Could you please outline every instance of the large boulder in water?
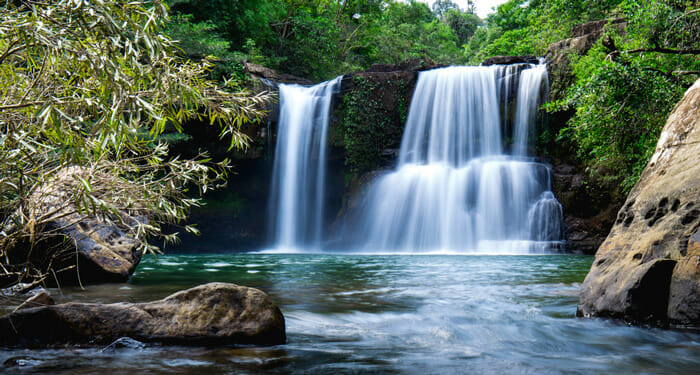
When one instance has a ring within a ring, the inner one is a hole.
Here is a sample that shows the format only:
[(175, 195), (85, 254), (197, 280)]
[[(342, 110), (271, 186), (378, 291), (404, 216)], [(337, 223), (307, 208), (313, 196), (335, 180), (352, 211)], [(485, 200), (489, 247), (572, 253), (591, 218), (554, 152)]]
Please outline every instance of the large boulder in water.
[(70, 303), (22, 309), (0, 318), (0, 345), (37, 347), (58, 344), (106, 345), (123, 336), (141, 341), (192, 345), (237, 344), (276, 345), (286, 341), (284, 318), (279, 308), (261, 290), (224, 283), (210, 283), (176, 293), (162, 300), (145, 303), (126, 303), (104, 304)]
[(598, 251), (591, 269), (584, 282), (577, 314), (581, 316), (604, 316), (621, 318), (634, 322), (678, 326), (700, 326), (700, 79), (688, 91), (669, 117), (661, 135), (654, 154), (620, 211), (613, 229)]
[[(84, 167), (72, 166), (58, 171), (54, 177), (34, 190), (28, 199), (28, 215), (36, 224), (32, 226), (34, 231), (41, 234), (33, 243), (27, 238), (15, 242), (7, 252), (10, 264), (22, 264), (28, 261), (43, 272), (50, 272), (65, 269), (77, 263), (78, 267), (54, 274), (48, 281), (58, 280), (62, 285), (66, 284), (127, 281), (142, 258), (143, 252), (143, 245), (135, 236), (132, 229), (140, 222), (147, 222), (147, 216), (133, 216), (121, 210), (119, 219), (108, 220), (103, 216), (84, 213), (76, 205), (76, 192), (84, 181), (92, 181), (93, 195), (105, 197), (112, 194), (112, 189), (120, 189), (119, 182), (107, 175), (99, 172), (93, 173)], [(15, 213), (15, 219), (10, 219), (3, 230), (8, 233), (12, 231), (20, 213)]]

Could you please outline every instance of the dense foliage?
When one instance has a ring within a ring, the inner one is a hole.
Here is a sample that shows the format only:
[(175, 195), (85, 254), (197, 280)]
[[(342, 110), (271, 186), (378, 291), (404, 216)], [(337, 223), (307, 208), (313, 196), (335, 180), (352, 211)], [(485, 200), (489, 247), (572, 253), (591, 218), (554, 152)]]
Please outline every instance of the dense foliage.
[(197, 44), (207, 46), (207, 53), (216, 51), (204, 35), (187, 32), (194, 28), (200, 30), (211, 27), (215, 32), (213, 36), (229, 44), (228, 51), (219, 51), (218, 57), (227, 62), (247, 60), (299, 76), (316, 80), (328, 79), (340, 74), (364, 69), (375, 63), (396, 63), (415, 58), (424, 58), (443, 63), (453, 63), (462, 61), (461, 45), (469, 39), (481, 21), (475, 16), (473, 7), (464, 11), (448, 0), (437, 1), (433, 11), (425, 3), (413, 0), (407, 2), (395, 0), (281, 0), (172, 0), (173, 13), (186, 17), (171, 25), (172, 32), (187, 45)]
[(407, 77), (397, 76), (388, 78), (384, 77), (360, 76), (354, 76), (353, 86), (348, 90), (339, 106), (340, 128), (336, 143), (343, 146), (345, 157), (345, 163), (352, 174), (358, 174), (374, 170), (380, 167), (382, 151), (388, 148), (398, 149), (401, 140), (403, 125), (406, 121), (411, 94), (409, 90), (414, 82)]
[[(231, 137), (231, 147), (244, 147), (247, 138), (238, 131), (242, 124), (260, 115), (257, 106), (266, 96), (250, 97), (242, 93), (233, 94), (206, 78), (210, 64), (206, 61), (182, 61), (176, 57), (177, 46), (160, 31), (169, 9), (159, 1), (101, 1), (62, 0), (49, 2), (14, 1), (0, 4), (0, 208), (0, 257), (0, 279), (26, 280), (41, 279), (51, 271), (31, 264), (3, 264), (17, 255), (9, 252), (31, 252), (35, 244), (61, 231), (46, 225), (55, 219), (90, 216), (113, 223), (139, 240), (143, 249), (157, 251), (147, 240), (154, 237), (168, 241), (176, 237), (162, 233), (160, 223), (175, 223), (184, 218), (188, 208), (198, 204), (198, 200), (184, 193), (189, 187), (205, 191), (215, 186), (226, 173), (226, 163), (211, 164), (203, 154), (194, 159), (169, 158), (168, 147), (157, 139), (168, 127), (179, 130), (184, 122), (193, 117), (203, 117), (220, 127), (222, 133)], [(64, 192), (70, 198), (45, 211), (46, 200), (35, 195), (67, 173), (72, 177), (74, 191)], [(127, 220), (135, 215), (149, 220)]]
[(653, 152), (659, 135), (667, 117), (684, 92), (700, 75), (700, 60), (697, 56), (700, 51), (700, 19), (697, 6), (690, 3), (661, 1), (643, 2), (634, 0), (622, 3), (616, 10), (627, 18), (627, 27), (624, 33), (611, 29), (586, 56), (573, 59), (573, 69), (578, 81), (569, 89), (568, 99), (559, 106), (574, 108), (577, 114), (562, 131), (561, 138), (574, 143), (579, 156), (585, 161), (594, 177), (599, 177), (610, 189), (621, 186), (625, 193), (632, 188)]
[(472, 63), (477, 64), (486, 58), (497, 55), (515, 55), (532, 54), (543, 57), (550, 43), (567, 38), (572, 28), (581, 23), (619, 16), (618, 6), (623, 0), (576, 0), (572, 1), (552, 0), (511, 0), (498, 7), (496, 11), (487, 18), (485, 27), (479, 29), (474, 36), (465, 47), (465, 58)]
[(587, 0), (568, 1), (554, 0), (512, 0), (498, 7), (497, 12), (487, 18), (486, 25), (478, 30), (464, 48), (465, 58), (475, 64), (490, 56), (528, 54), (543, 56), (551, 43), (570, 37), (575, 26), (590, 21), (618, 18), (624, 18), (626, 22), (622, 28), (609, 25), (594, 47), (582, 56), (568, 56), (574, 76), (573, 82), (564, 97), (546, 107), (553, 111), (572, 109), (575, 114), (563, 127), (554, 141), (568, 147), (588, 169), (598, 188), (626, 192), (632, 188), (651, 155), (666, 118), (685, 90), (699, 75), (700, 62), (697, 57), (700, 52), (700, 5), (693, 1)]

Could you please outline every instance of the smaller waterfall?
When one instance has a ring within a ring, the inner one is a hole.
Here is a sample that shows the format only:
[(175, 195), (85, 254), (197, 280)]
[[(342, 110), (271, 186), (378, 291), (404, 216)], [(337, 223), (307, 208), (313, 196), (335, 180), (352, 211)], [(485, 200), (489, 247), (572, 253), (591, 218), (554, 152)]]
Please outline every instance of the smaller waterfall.
[(528, 155), (528, 147), (531, 143), (531, 133), (534, 129), (534, 125), (536, 121), (538, 101), (542, 87), (542, 83), (547, 86), (544, 91), (548, 92), (548, 74), (546, 69), (546, 65), (542, 64), (523, 70), (520, 74), (519, 86), (517, 96), (517, 105), (515, 119), (515, 137), (512, 155), (522, 157)]
[(318, 248), (321, 240), (326, 162), (326, 141), (332, 95), (339, 90), (341, 76), (336, 79), (310, 87), (283, 84), (279, 86), (280, 108), (279, 121), (270, 200), (269, 227), (269, 236), (274, 247), (287, 249)]

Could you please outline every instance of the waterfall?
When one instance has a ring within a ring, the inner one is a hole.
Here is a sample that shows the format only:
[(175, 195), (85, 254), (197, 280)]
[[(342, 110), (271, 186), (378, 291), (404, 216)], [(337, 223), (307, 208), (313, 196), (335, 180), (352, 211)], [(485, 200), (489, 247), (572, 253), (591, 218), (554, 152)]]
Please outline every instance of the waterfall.
[(279, 84), (280, 108), (279, 121), (271, 188), (269, 222), (269, 237), (276, 248), (285, 249), (298, 249), (319, 248), (321, 240), (326, 163), (326, 141), (332, 95), (339, 89), (341, 77), (310, 87), (295, 85)]
[[(493, 252), (506, 253), (532, 253), (553, 251), (560, 247), (563, 235), (561, 207), (550, 190), (550, 171), (547, 165), (537, 162), (527, 154), (535, 121), (538, 100), (546, 84), (547, 73), (544, 65), (521, 64), (516, 66), (466, 67), (448, 67), (420, 73), (411, 104), (396, 169), (377, 180), (370, 189), (360, 215), (358, 230), (351, 238), (363, 238), (357, 246), (368, 251), (424, 252), (441, 251), (465, 253)], [(515, 107), (509, 102), (515, 98)]]

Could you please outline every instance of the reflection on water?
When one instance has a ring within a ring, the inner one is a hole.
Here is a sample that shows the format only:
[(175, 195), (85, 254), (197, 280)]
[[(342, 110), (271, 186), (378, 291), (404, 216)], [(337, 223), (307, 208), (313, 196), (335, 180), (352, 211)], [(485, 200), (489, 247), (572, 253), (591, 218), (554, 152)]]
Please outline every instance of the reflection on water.
[(700, 366), (700, 334), (631, 327), (612, 321), (578, 319), (574, 317), (580, 285), (592, 261), (592, 257), (559, 255), (545, 256), (360, 256), (338, 255), (258, 255), (164, 256), (143, 261), (130, 284), (120, 284), (70, 288), (52, 292), (59, 302), (72, 300), (88, 302), (143, 301), (161, 298), (175, 291), (210, 281), (222, 281), (257, 287), (268, 293), (282, 308), (287, 321), (288, 344), (269, 348), (190, 348), (149, 345), (144, 349), (126, 349), (102, 352), (100, 348), (33, 350), (0, 350), (0, 373), (96, 374), (140, 374), (374, 373), (585, 374), (600, 373), (621, 374), (695, 374)]

